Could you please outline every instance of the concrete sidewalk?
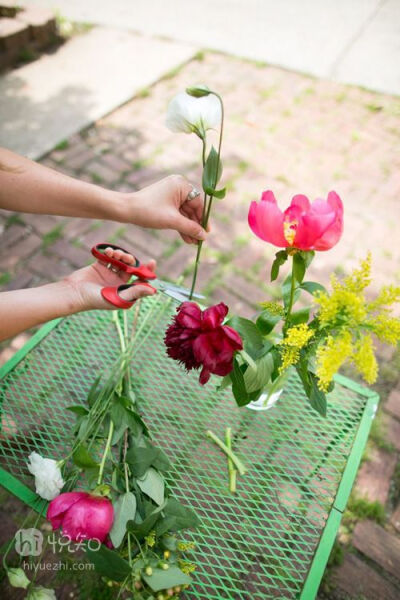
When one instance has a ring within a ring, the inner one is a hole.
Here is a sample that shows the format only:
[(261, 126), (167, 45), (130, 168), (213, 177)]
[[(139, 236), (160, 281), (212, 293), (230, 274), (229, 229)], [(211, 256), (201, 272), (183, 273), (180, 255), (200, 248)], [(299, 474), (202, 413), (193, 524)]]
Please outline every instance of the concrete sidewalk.
[(61, 141), (84, 128), (130, 99), (141, 90), (155, 82), (168, 72), (191, 58), (197, 49), (187, 44), (151, 38), (128, 31), (101, 27), (96, 27), (85, 34), (74, 37), (52, 54), (43, 55), (40, 59), (8, 73), (0, 78), (0, 144), (35, 160), (52, 149)]
[(116, 0), (112, 2), (100, 0), (23, 0), (19, 4), (48, 6), (58, 9), (62, 15), (77, 21), (100, 24), (174, 39), (287, 68), (316, 76), (361, 86), (377, 91), (400, 95), (400, 0), (288, 0), (277, 2), (273, 0), (175, 0), (168, 2), (161, 0)]

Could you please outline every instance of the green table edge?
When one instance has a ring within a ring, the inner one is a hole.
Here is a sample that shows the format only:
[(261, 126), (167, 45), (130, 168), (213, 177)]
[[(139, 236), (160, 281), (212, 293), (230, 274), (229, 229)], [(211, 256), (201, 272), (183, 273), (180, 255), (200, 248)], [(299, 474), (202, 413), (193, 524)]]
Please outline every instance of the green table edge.
[(333, 505), (317, 547), (300, 596), (300, 600), (314, 600), (317, 594), (340, 524), (349, 497), (352, 489), (374, 417), (379, 403), (379, 396), (376, 392), (372, 391), (341, 375), (337, 375), (334, 380), (341, 385), (359, 393), (367, 398), (363, 414), (339, 485)]
[[(367, 398), (367, 402), (339, 485), (333, 505), (316, 550), (300, 595), (298, 600), (314, 600), (317, 594), (340, 524), (357, 472), (379, 400), (378, 394), (342, 375), (335, 375), (335, 382)], [(44, 514), (47, 504), (39, 496), (4, 469), (0, 468), (0, 485), (12, 493), (39, 513)], [(61, 317), (43, 325), (30, 340), (7, 361), (0, 369), (0, 379), (12, 370), (29, 352), (33, 348), (65, 318)]]

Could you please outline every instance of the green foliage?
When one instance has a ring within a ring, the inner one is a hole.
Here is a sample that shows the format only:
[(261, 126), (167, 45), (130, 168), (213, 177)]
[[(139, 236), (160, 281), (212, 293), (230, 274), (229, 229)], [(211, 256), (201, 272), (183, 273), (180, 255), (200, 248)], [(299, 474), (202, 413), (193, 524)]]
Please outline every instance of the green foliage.
[[(216, 195), (215, 192), (216, 186), (220, 179), (222, 174), (222, 163), (214, 146), (212, 146), (204, 166), (202, 180), (202, 185), (204, 190), (208, 194), (207, 189), (211, 190), (212, 195)], [(223, 191), (219, 191), (218, 194), (219, 194)]]
[(42, 249), (46, 249), (55, 242), (62, 237), (63, 227), (64, 229), (64, 224), (57, 224), (53, 229), (46, 233), (42, 236)]
[(353, 523), (358, 520), (367, 519), (373, 520), (382, 526), (386, 520), (385, 508), (379, 501), (370, 501), (367, 497), (362, 497), (354, 493), (352, 493), (349, 499), (344, 519), (344, 523)]
[(279, 274), (280, 267), (287, 261), (288, 257), (286, 250), (280, 250), (282, 251), (278, 251), (275, 255), (275, 259), (273, 262), (271, 269), (271, 277), (270, 275), (271, 282), (276, 280)]

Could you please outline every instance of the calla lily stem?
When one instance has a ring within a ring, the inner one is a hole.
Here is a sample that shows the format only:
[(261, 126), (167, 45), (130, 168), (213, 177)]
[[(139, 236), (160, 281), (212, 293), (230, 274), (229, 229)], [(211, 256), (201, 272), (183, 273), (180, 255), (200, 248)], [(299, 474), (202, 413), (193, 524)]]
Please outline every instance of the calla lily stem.
[[(228, 456), (228, 462), (229, 484), (229, 489), (232, 493), (236, 493), (236, 476), (237, 472), (234, 466), (232, 459)], [(225, 442), (228, 449), (232, 452), (232, 447), (231, 428), (227, 426), (225, 436)]]
[(246, 468), (242, 462), (227, 445), (224, 444), (211, 430), (207, 430), (206, 435), (215, 442), (226, 455), (231, 459), (233, 463), (236, 467), (240, 475), (244, 475), (246, 471)]
[(102, 482), (104, 469), (107, 456), (110, 450), (113, 432), (114, 432), (114, 424), (112, 420), (110, 420), (110, 423), (108, 436), (106, 444), (102, 458), (100, 466), (98, 479), (97, 481), (97, 485), (100, 485)]

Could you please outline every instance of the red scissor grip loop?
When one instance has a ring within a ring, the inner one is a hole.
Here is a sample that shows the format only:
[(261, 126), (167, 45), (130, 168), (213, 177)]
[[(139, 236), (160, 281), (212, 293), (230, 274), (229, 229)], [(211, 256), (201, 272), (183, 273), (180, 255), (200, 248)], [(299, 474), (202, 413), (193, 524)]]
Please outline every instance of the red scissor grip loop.
[(117, 259), (109, 257), (101, 251), (109, 247), (115, 250), (121, 250), (122, 252), (129, 253), (128, 251), (120, 247), (110, 243), (101, 243), (91, 248), (92, 255), (100, 261), (107, 264), (110, 264), (116, 267), (120, 270), (132, 275), (136, 276), (140, 279), (156, 279), (156, 274), (145, 265), (141, 265), (140, 261), (135, 256), (135, 265), (129, 265)]
[(113, 305), (118, 308), (127, 309), (132, 307), (136, 300), (130, 301), (124, 299), (119, 296), (119, 292), (132, 287), (139, 285), (147, 287), (155, 292), (156, 292), (156, 289), (148, 283), (140, 281), (138, 281), (131, 284), (124, 284), (118, 287), (105, 287), (101, 289), (101, 293), (104, 299)]

